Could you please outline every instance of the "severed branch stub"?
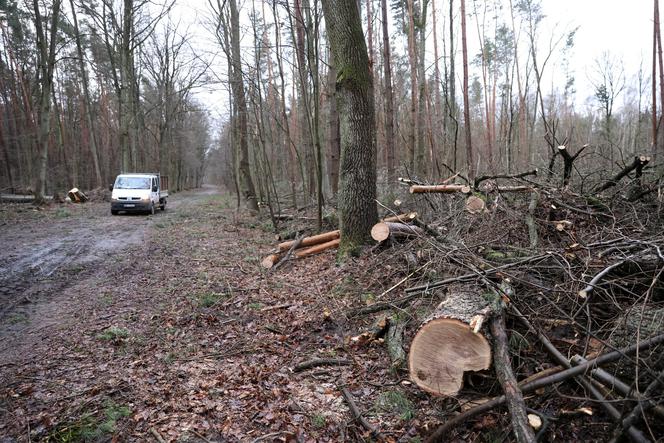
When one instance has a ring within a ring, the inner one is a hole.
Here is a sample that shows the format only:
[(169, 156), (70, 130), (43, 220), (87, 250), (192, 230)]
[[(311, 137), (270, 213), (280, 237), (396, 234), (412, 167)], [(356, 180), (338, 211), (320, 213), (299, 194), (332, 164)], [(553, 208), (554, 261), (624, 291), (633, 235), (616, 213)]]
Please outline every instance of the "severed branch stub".
[(476, 293), (465, 290), (453, 289), (428, 320), (423, 323), (412, 341), (408, 358), (410, 379), (422, 389), (434, 395), (455, 395), (462, 388), (464, 372), (488, 369), (491, 364), (491, 347), (483, 332), (473, 332), (471, 322), (477, 323), (476, 314), (486, 312), (489, 303)]

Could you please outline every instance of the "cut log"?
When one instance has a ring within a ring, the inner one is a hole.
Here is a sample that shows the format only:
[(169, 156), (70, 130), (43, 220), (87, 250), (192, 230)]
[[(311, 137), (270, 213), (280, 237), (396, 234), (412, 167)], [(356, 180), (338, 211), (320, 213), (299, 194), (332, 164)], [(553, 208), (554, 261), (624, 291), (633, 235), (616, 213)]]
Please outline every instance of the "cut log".
[[(340, 230), (335, 230), (304, 238), (301, 243), (299, 247), (307, 247), (331, 241), (340, 237)], [(290, 241), (283, 242), (278, 245), (279, 252), (287, 251), (292, 247), (296, 240), (292, 240)]]
[(410, 193), (451, 193), (460, 192), (468, 195), (471, 191), (471, 187), (467, 185), (446, 184), (444, 185), (412, 185), (410, 188)]
[(374, 225), (371, 231), (371, 235), (374, 240), (381, 242), (391, 237), (406, 237), (422, 235), (424, 231), (419, 227), (401, 223), (387, 222), (381, 222)]
[(465, 209), (468, 213), (473, 214), (477, 214), (481, 213), (485, 210), (486, 206), (485, 202), (482, 198), (475, 196), (469, 196), (466, 200), (465, 205)]
[(88, 197), (81, 191), (77, 188), (73, 188), (68, 192), (68, 196), (73, 203), (83, 203), (87, 201), (88, 201)]
[(424, 390), (435, 395), (445, 395), (452, 396), (458, 393), (462, 386), (464, 372), (488, 369), (491, 364), (491, 347), (482, 330), (475, 333), (470, 325), (480, 323), (478, 315), (483, 316), (488, 314), (489, 303), (478, 294), (457, 289), (452, 292), (427, 321), (420, 327), (411, 344), (409, 355), (409, 370), (411, 380)]
[[(300, 258), (306, 257), (336, 247), (340, 244), (340, 239), (336, 238), (327, 242), (314, 245), (307, 248), (300, 249), (296, 249), (293, 254), (295, 257)], [(267, 256), (260, 262), (265, 269), (270, 269), (277, 264), (285, 253), (274, 253)]]
[(294, 254), (297, 258), (301, 258), (316, 254), (332, 248), (338, 247), (340, 243), (340, 239), (338, 238), (333, 240), (323, 243), (312, 246), (307, 248), (296, 250)]
[(276, 253), (266, 256), (261, 262), (261, 264), (263, 268), (268, 269), (272, 268), (279, 260), (281, 258), (281, 254), (277, 253)]

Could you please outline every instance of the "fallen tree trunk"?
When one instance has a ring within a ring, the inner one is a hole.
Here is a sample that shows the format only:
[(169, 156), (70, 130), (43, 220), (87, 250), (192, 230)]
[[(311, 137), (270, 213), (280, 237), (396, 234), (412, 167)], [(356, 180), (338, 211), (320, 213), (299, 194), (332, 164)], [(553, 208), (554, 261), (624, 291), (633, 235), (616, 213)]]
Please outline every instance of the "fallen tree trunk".
[(467, 185), (446, 184), (444, 185), (412, 185), (410, 188), (410, 193), (451, 193), (460, 192), (468, 195), (471, 191), (471, 187)]
[(380, 242), (392, 237), (399, 238), (423, 235), (423, 229), (416, 226), (401, 223), (387, 222), (381, 222), (374, 225), (371, 230), (371, 235), (373, 239)]
[(651, 159), (649, 156), (645, 156), (641, 155), (635, 157), (633, 162), (625, 167), (617, 174), (606, 182), (595, 191), (597, 193), (603, 192), (605, 190), (616, 185), (619, 181), (630, 173), (635, 170), (637, 171), (637, 175), (640, 176), (643, 168), (649, 163)]
[(489, 303), (476, 293), (460, 290), (453, 290), (439, 306), (429, 319), (422, 324), (412, 341), (409, 356), (409, 370), (411, 380), (424, 390), (435, 395), (456, 395), (462, 386), (464, 372), (488, 369), (491, 364), (491, 347), (482, 330), (481, 324), (484, 317), (490, 312)]

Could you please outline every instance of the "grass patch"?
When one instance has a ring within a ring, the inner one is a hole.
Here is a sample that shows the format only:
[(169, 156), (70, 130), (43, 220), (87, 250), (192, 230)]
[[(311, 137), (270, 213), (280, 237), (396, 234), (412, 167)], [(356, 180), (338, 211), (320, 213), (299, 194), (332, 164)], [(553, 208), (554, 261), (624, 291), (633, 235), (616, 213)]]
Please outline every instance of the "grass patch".
[(246, 306), (250, 309), (255, 310), (259, 310), (263, 308), (263, 304), (258, 302), (252, 302), (254, 303), (250, 303)]
[(16, 313), (9, 316), (8, 319), (9, 324), (15, 325), (18, 324), (23, 323), (27, 323), (28, 319), (27, 315), (20, 313)]
[(67, 218), (71, 216), (71, 214), (67, 209), (63, 208), (58, 208), (55, 212), (55, 217), (58, 218)]
[(115, 341), (124, 339), (129, 337), (130, 333), (127, 329), (112, 326), (108, 328), (103, 332), (97, 336), (100, 339), (106, 341)]
[(324, 428), (325, 427), (327, 423), (326, 418), (323, 414), (317, 413), (311, 416), (311, 422), (314, 427), (318, 429)]
[(116, 431), (118, 421), (131, 415), (131, 411), (129, 407), (117, 404), (110, 400), (106, 402), (101, 417), (96, 417), (91, 414), (84, 414), (76, 421), (64, 424), (57, 427), (55, 431), (48, 436), (45, 441), (50, 442), (67, 443), (109, 440), (109, 436), (113, 435)]
[(198, 306), (204, 308), (209, 308), (214, 306), (220, 302), (221, 300), (225, 298), (224, 294), (215, 292), (205, 292), (207, 293), (202, 293), (198, 295), (197, 300)]
[(400, 419), (406, 421), (412, 419), (415, 415), (413, 403), (400, 391), (393, 390), (381, 393), (376, 403), (376, 408), (381, 411), (393, 414), (398, 415)]

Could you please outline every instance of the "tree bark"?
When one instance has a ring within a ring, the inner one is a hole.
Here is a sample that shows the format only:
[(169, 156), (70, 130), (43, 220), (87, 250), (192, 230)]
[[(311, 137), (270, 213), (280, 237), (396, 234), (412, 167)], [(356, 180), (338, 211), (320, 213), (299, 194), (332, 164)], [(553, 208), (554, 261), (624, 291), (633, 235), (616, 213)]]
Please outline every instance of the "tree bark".
[(391, 60), (391, 51), (388, 26), (387, 0), (381, 0), (382, 27), (383, 41), (383, 61), (385, 104), (385, 134), (387, 169), (387, 178), (388, 184), (392, 184), (396, 177), (394, 135), (394, 111), (392, 79)]
[(35, 25), (37, 41), (40, 78), (39, 130), (38, 135), (39, 157), (39, 166), (35, 189), (35, 201), (39, 203), (43, 200), (46, 190), (50, 128), (51, 92), (52, 94), (55, 63), (56, 41), (60, 10), (61, 0), (55, 0), (52, 6), (51, 14), (50, 33), (48, 40), (43, 26), (38, 0), (33, 0), (33, 5), (35, 16)]
[(327, 83), (328, 93), (328, 180), (333, 196), (336, 197), (338, 192), (339, 176), (340, 142), (339, 114), (337, 109), (336, 88), (336, 78), (337, 72), (333, 56), (331, 50), (330, 51)]
[(369, 240), (369, 231), (377, 219), (376, 194), (376, 153), (373, 87), (366, 47), (357, 3), (353, 0), (324, 0), (322, 4), (331, 46), (338, 72), (336, 85), (340, 118), (341, 141), (340, 188), (339, 204), (341, 239), (340, 251), (342, 255), (354, 252), (358, 246)]
[(97, 137), (94, 123), (91, 112), (91, 104), (87, 72), (85, 67), (84, 56), (78, 24), (77, 16), (73, 0), (69, 0), (72, 14), (77, 51), (79, 69), (84, 96), (83, 103), (89, 134), (90, 152), (92, 156), (96, 187), (100, 189), (103, 185), (96, 140)]
[(461, 23), (462, 45), (463, 67), (463, 91), (464, 113), (465, 140), (466, 148), (466, 162), (468, 173), (468, 177), (471, 181), (475, 175), (474, 171), (473, 150), (472, 146), (469, 97), (468, 64), (467, 36), (466, 27), (466, 19), (465, 0), (461, 0)]
[(240, 34), (239, 13), (237, 7), (236, 0), (229, 0), (231, 33), (231, 49), (233, 66), (231, 71), (232, 81), (232, 89), (238, 117), (239, 159), (239, 167), (240, 183), (247, 207), (253, 211), (258, 211), (258, 204), (254, 184), (251, 175), (248, 146), (247, 110), (241, 61), (240, 44)]

